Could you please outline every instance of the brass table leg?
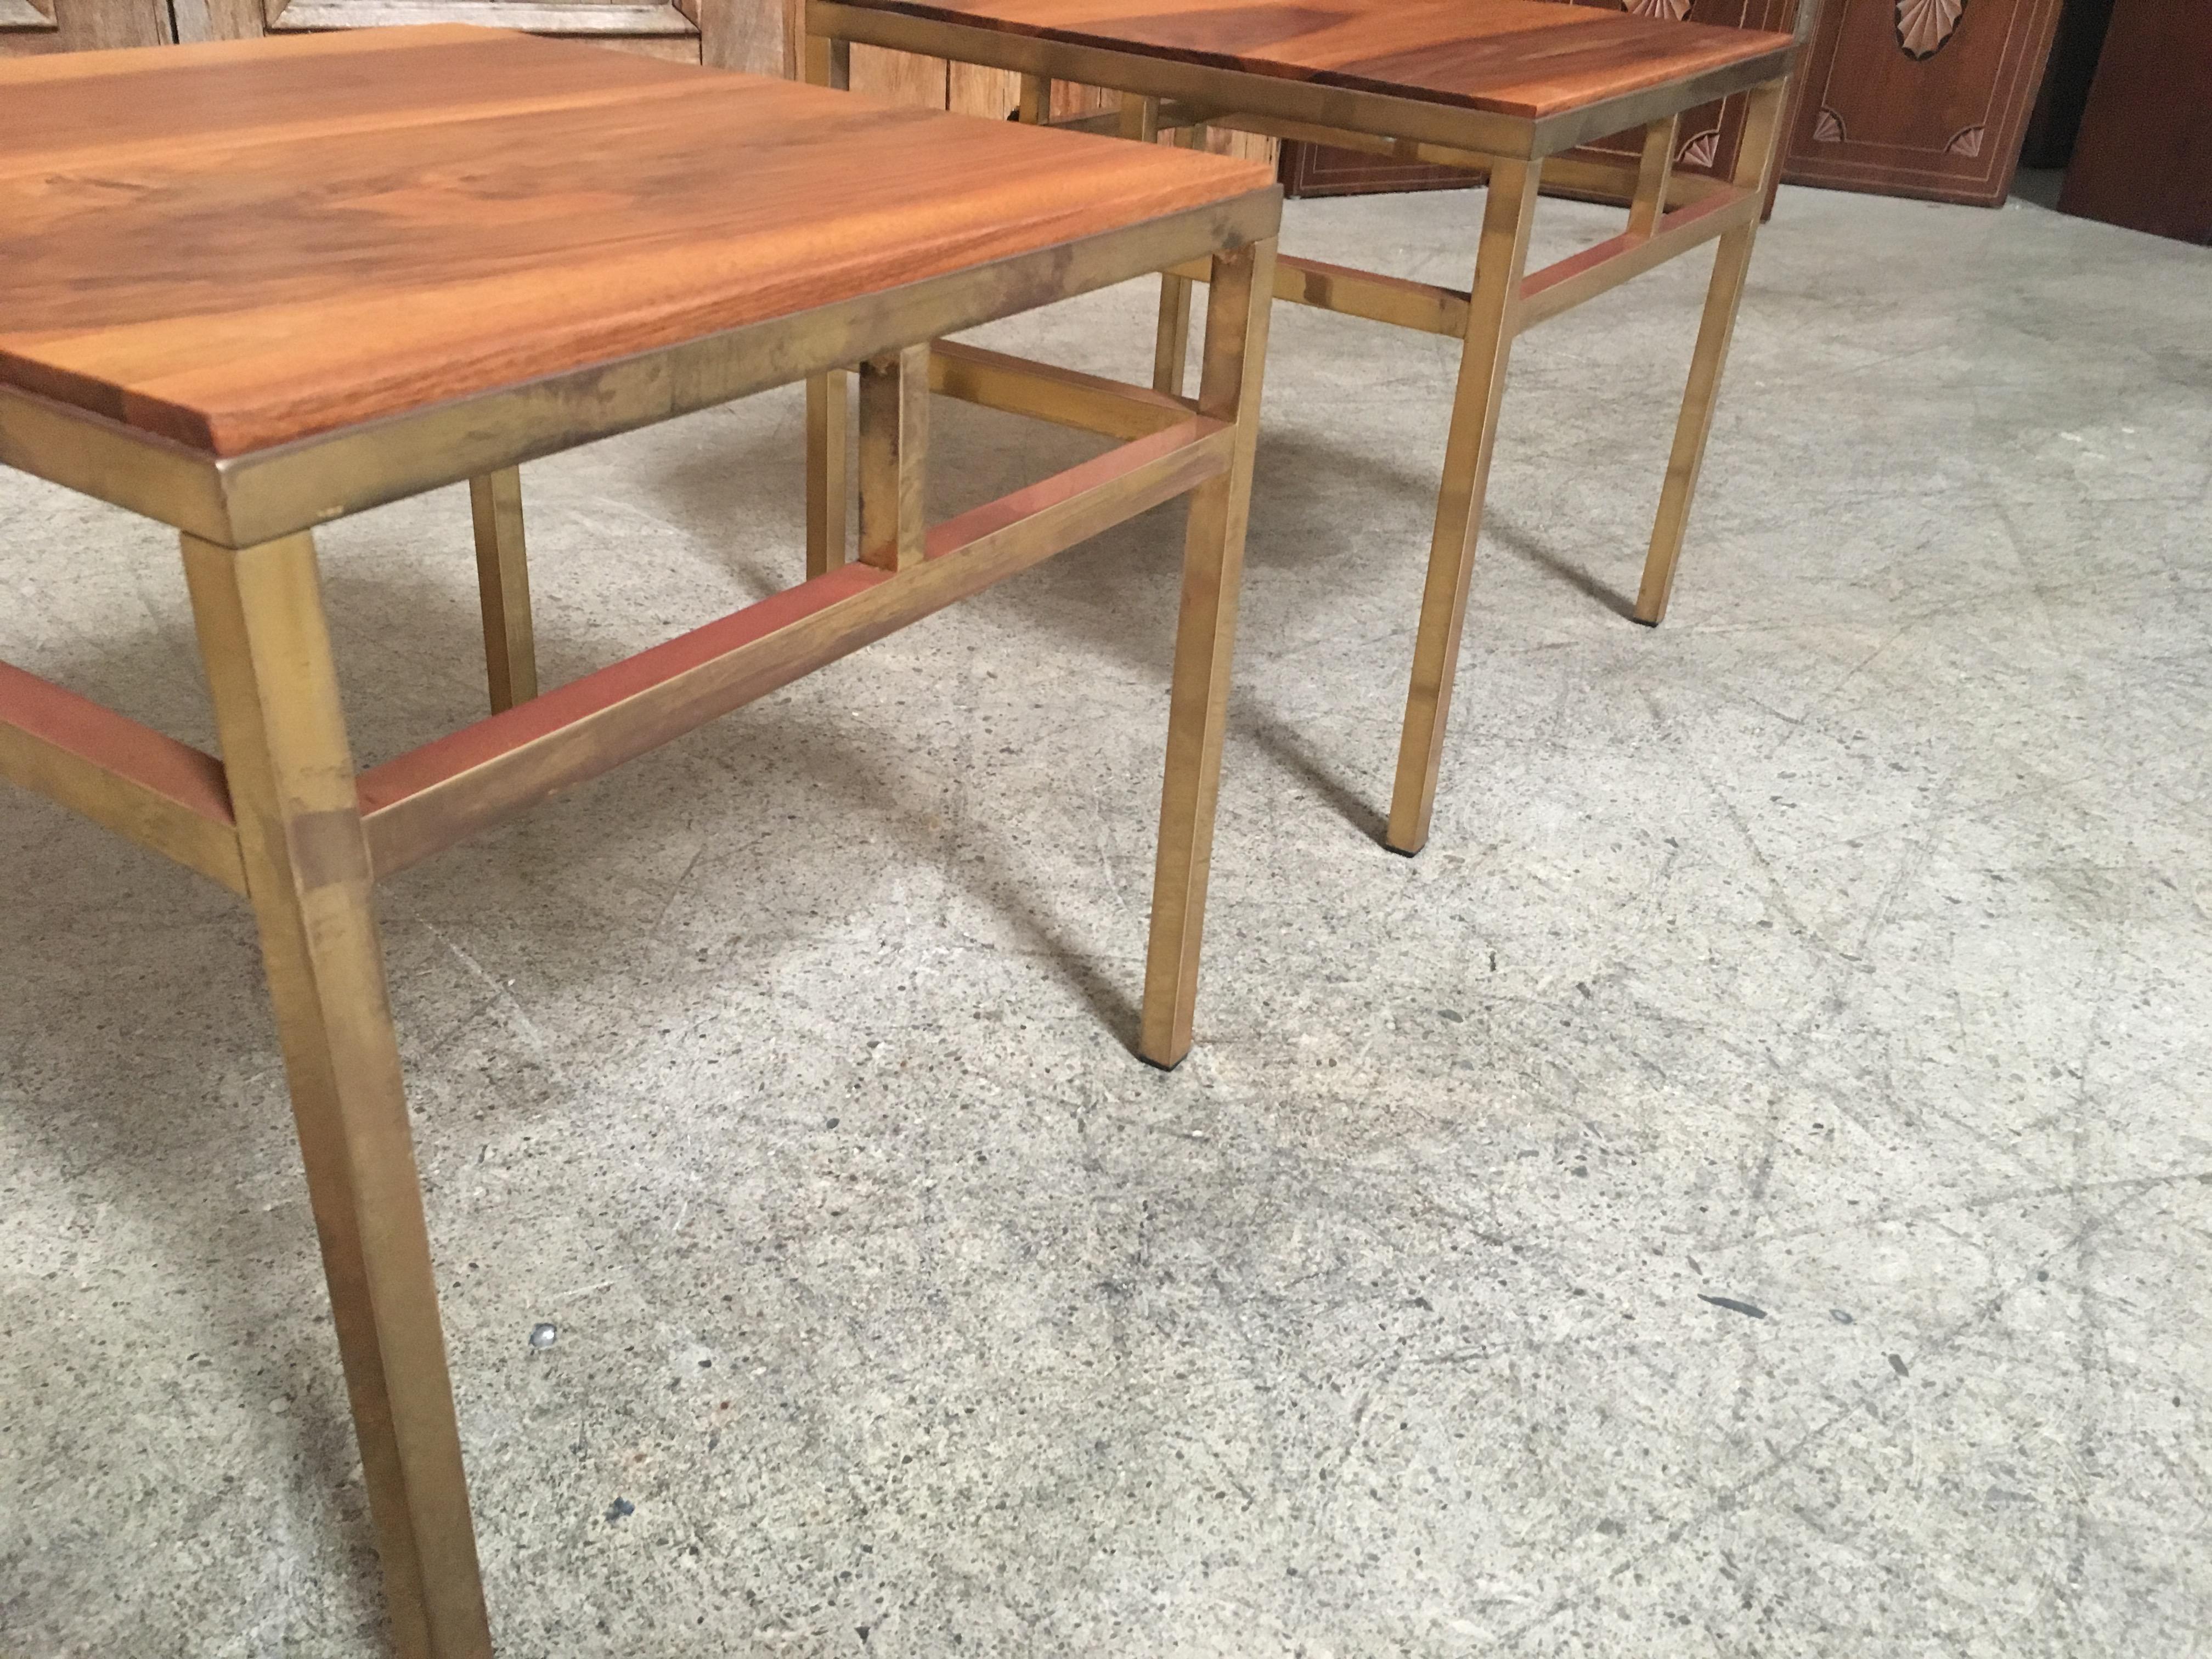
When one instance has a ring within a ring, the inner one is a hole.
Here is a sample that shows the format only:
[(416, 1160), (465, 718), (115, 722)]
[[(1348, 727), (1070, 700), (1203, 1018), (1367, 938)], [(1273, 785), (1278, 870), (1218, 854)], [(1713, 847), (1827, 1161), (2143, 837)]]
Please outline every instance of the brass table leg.
[[(848, 496), (848, 370), (839, 369), (808, 376), (805, 384), (805, 435), (806, 576), (814, 579), (847, 562)], [(849, 83), (850, 42), (809, 35), (803, 47), (805, 77), (809, 83), (844, 90)]]
[(1213, 259), (1199, 404), (1202, 415), (1236, 422), (1237, 441), (1231, 471), (1191, 493), (1170, 700), (1170, 724), (1139, 1049), (1141, 1058), (1166, 1069), (1179, 1064), (1190, 1048), (1201, 939), (1271, 300), (1276, 244), (1272, 238)]
[(806, 416), (806, 575), (811, 579), (847, 562), (847, 521), (849, 490), (847, 405), (848, 370), (839, 369), (808, 376), (805, 385)]
[[(1188, 278), (1170, 274), (1162, 274), (1156, 337), (1152, 389), (1171, 396), (1182, 396), (1186, 370), (1191, 315), (1193, 283)], [(1199, 147), (1203, 142), (1205, 128), (1193, 125), (1177, 131), (1174, 141), (1183, 148)]]
[(1016, 116), (1020, 124), (1043, 125), (1050, 119), (1050, 110), (1052, 82), (1050, 77), (1026, 73), (1020, 77)]
[(471, 480), (470, 485), (491, 711), (497, 713), (538, 695), (519, 468), (509, 467)]
[(931, 347), (923, 343), (861, 364), (860, 374), (859, 422), (860, 560), (869, 565), (893, 572), (914, 568), (923, 560), (927, 528), (926, 477)]
[(1499, 158), (1493, 160), (1422, 605), (1386, 840), (1390, 849), (1409, 855), (1419, 852), (1429, 832), (1459, 650), (1538, 189), (1539, 164)]
[(218, 726), (250, 897), (255, 908), (398, 1650), (408, 1659), (477, 1659), (491, 1650), (422, 1203), (372, 902), (372, 878), (310, 537), (301, 533), (237, 551), (185, 536), (184, 562)]
[[(1656, 626), (1666, 613), (1759, 224), (1755, 216), (1720, 237), (1680, 414), (1634, 611), (1637, 622)], [(1751, 95), (1733, 181), (1739, 187), (1756, 189), (1763, 198), (1783, 135), (1779, 118), (1785, 87), (1778, 83), (1759, 88)]]

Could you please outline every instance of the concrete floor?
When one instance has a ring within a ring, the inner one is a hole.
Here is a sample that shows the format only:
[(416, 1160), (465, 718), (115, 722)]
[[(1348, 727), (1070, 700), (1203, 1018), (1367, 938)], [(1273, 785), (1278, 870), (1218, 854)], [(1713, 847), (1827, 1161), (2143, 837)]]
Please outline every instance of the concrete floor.
[[(506, 1655), (2130, 1655), (2203, 1654), (2212, 1639), (2212, 254), (2018, 206), (1996, 213), (1790, 190), (1759, 252), (1673, 618), (1655, 634), (1626, 622), (1704, 275), (1688, 261), (1532, 337), (1518, 354), (1435, 839), (1413, 863), (1378, 848), (1452, 366), (1446, 346), (1300, 311), (1279, 315), (1195, 1054), (1169, 1078), (1132, 1060), (1179, 520), (1170, 509), (901, 636), (394, 884), (383, 905), (495, 1626)], [(227, 896), (17, 793), (0, 793), (0, 1650), (12, 1656), (373, 1654), (381, 1619), (349, 1429), (247, 917)], [(788, 581), (799, 531), (798, 408), (779, 395), (527, 469), (544, 661), (562, 678)], [(0, 481), (0, 654), (199, 741), (210, 734), (175, 558), (161, 533), (18, 477)], [(360, 751), (378, 759), (472, 715), (480, 696), (465, 501), (452, 491), (332, 527), (323, 544)], [(1468, 265), (1473, 197), (1292, 204), (1292, 247), (1443, 281)], [(1016, 349), (1132, 372), (1150, 293), (1127, 289), (988, 332)], [(963, 501), (1083, 451), (1000, 416), (945, 410), (942, 458)], [(1543, 252), (1602, 234), (1612, 216), (1563, 204), (1543, 216)]]

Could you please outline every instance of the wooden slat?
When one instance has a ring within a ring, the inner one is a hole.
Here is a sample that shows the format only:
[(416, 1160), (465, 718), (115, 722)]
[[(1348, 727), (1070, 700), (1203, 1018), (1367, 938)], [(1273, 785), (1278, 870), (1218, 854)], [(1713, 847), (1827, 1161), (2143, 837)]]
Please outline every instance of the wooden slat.
[(60, 43), (66, 52), (161, 46), (173, 40), (173, 23), (166, 0), (59, 0), (56, 12)]
[(701, 40), (701, 62), (709, 67), (744, 70), (765, 76), (799, 78), (787, 64), (785, 0), (696, 0), (684, 8), (698, 25)]
[(925, 562), (896, 575), (858, 562), (841, 566), (775, 596), (371, 769), (358, 780), (361, 804), (378, 876), (388, 875), (573, 785), (582, 782), (1214, 476), (1227, 466), (1234, 430), (1222, 422), (1195, 418), (936, 526), (929, 533)]
[(990, 119), (1003, 119), (1018, 109), (1020, 97), (1020, 76), (1010, 71), (983, 64), (954, 60), (948, 66), (948, 108), (955, 112), (973, 115)]
[(851, 54), (848, 89), (862, 95), (901, 106), (942, 110), (949, 106), (949, 67), (945, 59), (859, 46)]
[(266, 19), (262, 0), (170, 0), (170, 10), (179, 42), (185, 43), (256, 38), (265, 33)]
[(660, 61), (696, 66), (702, 62), (702, 41), (696, 35), (671, 34), (647, 36), (598, 35), (588, 37), (597, 49)]
[(1645, 237), (1626, 232), (1533, 273), (1523, 279), (1517, 326), (1524, 330), (1571, 308), (1757, 216), (1762, 204), (1759, 192), (1725, 189), (1663, 216), (1655, 234)]
[(930, 366), (932, 391), (966, 402), (1126, 440), (1145, 437), (1189, 420), (1196, 410), (1195, 402), (1057, 367), (1042, 364), (956, 342), (939, 342), (934, 348)]
[(526, 0), (439, 0), (432, 6), (417, 0), (291, 0), (269, 26), (275, 32), (337, 30), (431, 22), (453, 23), (576, 35), (665, 36), (697, 33), (696, 24), (673, 4), (629, 3), (542, 4)]
[(928, 427), (929, 345), (923, 343), (863, 362), (859, 372), (857, 476), (859, 502), (858, 556), (862, 562), (896, 573), (921, 562), (927, 529), (925, 479)]
[(216, 758), (14, 666), (0, 663), (0, 775), (242, 894), (246, 889), (223, 766)]

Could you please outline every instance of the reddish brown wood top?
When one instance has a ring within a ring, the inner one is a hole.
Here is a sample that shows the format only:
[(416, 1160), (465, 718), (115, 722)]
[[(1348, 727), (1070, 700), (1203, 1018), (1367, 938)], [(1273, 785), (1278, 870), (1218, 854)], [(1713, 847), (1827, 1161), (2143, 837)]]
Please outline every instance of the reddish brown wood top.
[(1522, 0), (843, 0), (859, 9), (1001, 29), (1077, 45), (1139, 52), (1223, 69), (1415, 98), (1534, 120), (1738, 64), (1771, 58), (1776, 77), (1784, 71), (1792, 37)]
[(843, 94), (494, 31), (445, 25), (0, 62), (0, 379), (223, 456), (439, 402), (482, 393), (1071, 241), (1271, 186), (1254, 163), (871, 103)]

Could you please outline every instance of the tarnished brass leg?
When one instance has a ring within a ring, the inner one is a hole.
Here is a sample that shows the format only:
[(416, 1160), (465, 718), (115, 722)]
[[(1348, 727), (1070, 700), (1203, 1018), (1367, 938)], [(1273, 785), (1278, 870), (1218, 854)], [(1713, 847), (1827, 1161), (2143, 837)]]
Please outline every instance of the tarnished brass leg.
[(809, 376), (806, 381), (806, 574), (811, 579), (846, 562), (848, 494), (847, 399), (848, 371), (840, 369)]
[(845, 90), (849, 87), (851, 43), (848, 40), (809, 34), (805, 37), (803, 58), (804, 79), (810, 84)]
[(1158, 129), (1159, 99), (1125, 92), (1121, 94), (1117, 112), (1120, 137), (1134, 142), (1152, 143), (1157, 139)]
[(509, 467), (471, 480), (470, 485), (491, 711), (497, 713), (538, 696), (538, 684), (519, 468)]
[[(848, 472), (846, 370), (839, 369), (809, 376), (805, 383), (806, 575), (817, 577), (847, 562)], [(849, 85), (850, 42), (809, 34), (804, 45), (805, 78), (811, 84), (841, 89)]]
[(1237, 435), (1231, 469), (1192, 492), (1188, 514), (1139, 1042), (1139, 1055), (1164, 1069), (1178, 1064), (1190, 1048), (1203, 921), (1275, 261), (1273, 239), (1214, 258), (1199, 399), (1204, 415), (1236, 422)]
[(1470, 584), (1538, 188), (1539, 165), (1498, 157), (1493, 161), (1423, 599), (1386, 842), (1390, 849), (1410, 855), (1420, 850), (1428, 836)]
[(472, 1659), (489, 1654), (489, 1640), (418, 1182), (372, 902), (372, 879), (309, 535), (303, 533), (236, 551), (185, 536), (184, 559), (276, 1019), (399, 1653), (411, 1659)]
[[(1182, 396), (1186, 371), (1194, 283), (1188, 278), (1164, 273), (1161, 278), (1152, 384), (1154, 390), (1173, 396)], [(1175, 142), (1186, 148), (1200, 146), (1204, 139), (1204, 127), (1194, 126), (1179, 130)]]
[(931, 347), (923, 343), (864, 363), (860, 371), (860, 558), (866, 563), (890, 571), (904, 570), (922, 562), (926, 532), (926, 463)]
[(1635, 186), (1631, 201), (1628, 234), (1649, 237), (1667, 210), (1673, 155), (1679, 134), (1680, 113), (1651, 123), (1646, 127)]
[[(1720, 238), (1664, 485), (1633, 614), (1638, 622), (1656, 627), (1666, 613), (1758, 228), (1754, 217)], [(1757, 89), (1750, 97), (1733, 184), (1764, 193), (1782, 135), (1779, 119), (1785, 87), (1779, 83)]]

